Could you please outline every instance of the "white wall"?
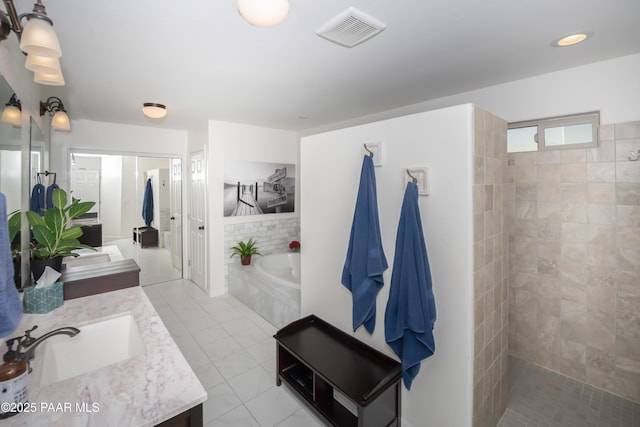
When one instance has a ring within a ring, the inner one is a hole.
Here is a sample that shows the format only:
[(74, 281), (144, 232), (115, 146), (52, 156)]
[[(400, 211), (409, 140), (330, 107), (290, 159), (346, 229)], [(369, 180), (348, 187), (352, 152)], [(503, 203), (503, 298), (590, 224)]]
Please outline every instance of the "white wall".
[[(208, 155), (207, 159), (208, 179), (207, 187), (208, 201), (207, 224), (209, 244), (209, 294), (214, 295), (224, 293), (225, 289), (224, 280), (224, 224), (265, 220), (268, 218), (252, 217), (223, 218), (224, 176), (224, 166), (227, 159), (267, 162), (299, 164), (299, 141), (295, 132), (219, 121), (209, 121)], [(299, 185), (297, 188), (295, 213), (279, 214), (279, 218), (299, 217)], [(300, 168), (296, 166), (297, 174)]]
[(82, 149), (86, 152), (94, 152), (129, 155), (152, 155), (156, 154), (174, 157), (185, 157), (187, 152), (187, 131), (174, 130), (100, 122), (85, 120), (71, 120), (72, 131), (68, 132), (53, 131), (51, 135), (51, 149), (50, 170), (60, 172), (58, 176), (59, 184), (63, 189), (67, 187), (67, 178), (66, 173), (69, 169), (69, 149)]
[(6, 197), (7, 205), (7, 213), (21, 209), (21, 151), (17, 150), (0, 150), (0, 189)]
[(122, 156), (102, 156), (101, 185), (101, 214), (103, 239), (118, 239), (121, 235), (121, 230), (120, 226), (122, 221), (121, 208), (122, 210), (122, 186), (123, 182), (122, 175)]
[(510, 122), (600, 110), (601, 124), (609, 124), (640, 120), (640, 54), (635, 54), (506, 83), (421, 103), (409, 105), (367, 116), (302, 132), (306, 135), (414, 113), (467, 103), (472, 103)]
[(302, 274), (302, 315), (313, 313), (346, 331), (351, 331), (352, 296), (340, 282), (351, 226), (363, 154), (362, 143), (382, 140), (384, 153), (383, 166), (375, 168), (381, 229), (385, 251), (390, 267), (384, 275), (385, 285), (378, 295), (376, 328), (372, 337), (361, 327), (355, 335), (364, 342), (388, 354), (392, 354), (384, 339), (384, 317), (394, 256), (395, 239), (403, 193), (403, 167), (430, 166), (432, 179), (431, 196), (421, 196), (419, 202), (432, 273), (438, 318), (435, 327), (436, 354), (425, 361), (409, 392), (403, 388), (402, 417), (413, 426), (429, 425), (435, 427), (470, 426), (472, 417), (473, 298), (472, 203), (472, 105), (463, 105), (335, 131), (303, 138), (301, 144), (301, 194), (306, 195), (301, 202)]

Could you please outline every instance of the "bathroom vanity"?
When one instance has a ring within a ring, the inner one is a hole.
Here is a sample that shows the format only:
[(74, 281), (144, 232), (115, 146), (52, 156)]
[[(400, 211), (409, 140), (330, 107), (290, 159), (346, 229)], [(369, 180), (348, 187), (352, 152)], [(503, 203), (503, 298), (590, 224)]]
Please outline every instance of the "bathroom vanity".
[(37, 337), (60, 327), (71, 326), (79, 328), (81, 332), (73, 338), (63, 335), (54, 336), (44, 341), (35, 350), (28, 379), (28, 400), (32, 411), (18, 414), (1, 422), (3, 426), (27, 426), (31, 427), (56, 425), (73, 426), (203, 426), (202, 403), (207, 399), (207, 393), (176, 345), (141, 287), (134, 287), (64, 301), (62, 306), (46, 314), (25, 314), (13, 337), (22, 334), (26, 330), (38, 325), (33, 335)]
[(400, 427), (401, 417), (401, 386), (402, 372), (400, 363), (331, 325), (314, 315), (310, 315), (292, 323), (278, 331), (275, 337), (277, 344), (277, 385), (280, 386), (283, 381), (313, 410), (331, 425), (343, 427)]

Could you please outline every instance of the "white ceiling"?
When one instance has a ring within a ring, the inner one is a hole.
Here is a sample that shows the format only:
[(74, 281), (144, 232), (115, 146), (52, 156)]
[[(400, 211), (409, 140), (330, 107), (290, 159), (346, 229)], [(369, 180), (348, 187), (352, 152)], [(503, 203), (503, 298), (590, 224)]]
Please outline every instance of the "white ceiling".
[[(62, 67), (67, 85), (61, 88), (44, 87), (45, 94), (61, 96), (72, 118), (189, 130), (212, 119), (285, 129), (304, 130), (428, 100), (553, 71), (640, 52), (640, 0), (350, 0), (290, 0), (290, 14), (280, 26), (269, 28), (252, 27), (238, 15), (235, 0), (164, 1), (160, 0), (43, 0), (63, 48)], [(386, 31), (351, 50), (326, 41), (314, 34), (325, 22), (352, 6), (387, 24)], [(572, 48), (551, 47), (552, 40), (574, 32), (591, 32), (594, 37)], [(156, 122), (144, 117), (141, 111), (142, 102), (159, 102), (168, 105), (168, 117)], [(34, 0), (15, 0), (18, 13), (30, 12)]]

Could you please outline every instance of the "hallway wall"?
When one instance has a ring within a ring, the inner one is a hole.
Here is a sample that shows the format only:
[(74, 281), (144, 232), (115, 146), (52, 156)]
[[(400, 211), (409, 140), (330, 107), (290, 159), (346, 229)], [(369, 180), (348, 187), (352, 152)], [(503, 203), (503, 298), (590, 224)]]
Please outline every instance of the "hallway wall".
[(510, 312), (509, 341), (511, 354), (635, 401), (640, 400), (640, 163), (627, 160), (629, 151), (639, 149), (640, 121), (600, 126), (600, 145), (596, 148), (509, 154), (509, 173), (514, 185), (508, 193), (510, 221), (509, 237), (510, 255)]

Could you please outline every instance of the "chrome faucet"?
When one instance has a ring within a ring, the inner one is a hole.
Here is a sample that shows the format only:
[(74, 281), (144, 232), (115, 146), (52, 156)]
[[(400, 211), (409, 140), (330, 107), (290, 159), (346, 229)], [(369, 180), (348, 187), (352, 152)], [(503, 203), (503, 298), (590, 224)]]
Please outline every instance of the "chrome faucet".
[(62, 327), (51, 331), (35, 339), (30, 336), (30, 334), (37, 326), (25, 332), (25, 339), (21, 341), (18, 347), (18, 353), (17, 358), (22, 359), (28, 362), (33, 358), (33, 353), (36, 347), (45, 340), (56, 335), (66, 335), (73, 337), (80, 333), (80, 330), (74, 327)]

